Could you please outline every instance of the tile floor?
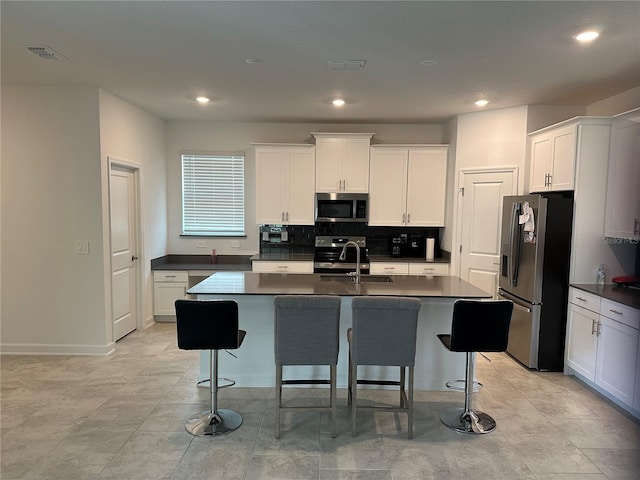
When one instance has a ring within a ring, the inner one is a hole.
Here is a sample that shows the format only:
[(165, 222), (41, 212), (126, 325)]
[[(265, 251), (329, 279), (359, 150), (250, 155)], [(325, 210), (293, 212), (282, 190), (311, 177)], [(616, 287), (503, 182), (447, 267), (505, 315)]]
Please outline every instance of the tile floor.
[[(190, 415), (208, 407), (208, 390), (194, 387), (198, 371), (198, 353), (177, 350), (174, 324), (157, 324), (143, 332), (135, 332), (118, 342), (116, 353), (106, 357), (34, 356), (1, 356), (1, 479), (6, 480), (27, 479), (50, 480), (121, 479), (128, 480), (247, 479), (384, 480), (473, 479), (604, 480), (640, 478), (640, 425), (575, 379), (561, 374), (528, 372), (504, 354), (490, 354), (490, 361), (478, 356), (478, 377), (486, 387), (477, 395), (479, 407), (496, 417), (499, 429), (486, 436), (469, 436), (452, 432), (440, 423), (438, 414), (449, 405), (463, 401), (461, 392), (416, 392), (415, 439), (406, 440), (406, 416), (366, 411), (359, 415), (359, 435), (352, 438), (344, 390), (339, 391), (339, 437), (331, 439), (328, 418), (324, 414), (304, 412), (284, 415), (282, 439), (274, 439), (273, 388), (233, 388), (222, 390), (220, 406), (232, 406), (244, 415), (242, 428), (226, 436), (211, 439), (191, 437), (183, 428)], [(286, 390), (287, 398), (294, 402), (314, 401), (313, 396), (327, 396), (323, 389)], [(369, 391), (359, 397), (383, 402), (397, 399), (389, 391)]]

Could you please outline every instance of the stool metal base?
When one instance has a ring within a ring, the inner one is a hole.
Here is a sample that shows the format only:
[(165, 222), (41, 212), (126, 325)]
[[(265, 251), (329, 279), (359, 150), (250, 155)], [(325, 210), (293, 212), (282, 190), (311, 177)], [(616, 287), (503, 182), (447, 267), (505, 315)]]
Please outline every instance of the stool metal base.
[(442, 423), (448, 427), (460, 433), (477, 434), (484, 434), (492, 432), (496, 427), (496, 423), (494, 419), (486, 413), (476, 410), (465, 411), (465, 409), (460, 407), (452, 407), (441, 413), (440, 418)]
[(241, 425), (243, 420), (241, 415), (235, 411), (227, 409), (220, 409), (214, 412), (207, 411), (200, 415), (189, 420), (184, 428), (191, 434), (195, 436), (213, 436), (225, 434), (234, 431)]

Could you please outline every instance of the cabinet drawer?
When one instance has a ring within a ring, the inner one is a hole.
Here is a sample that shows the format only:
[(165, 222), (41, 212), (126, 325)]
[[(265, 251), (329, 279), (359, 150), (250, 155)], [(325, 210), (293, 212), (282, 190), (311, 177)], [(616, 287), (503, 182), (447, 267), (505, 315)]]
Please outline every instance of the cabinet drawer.
[(258, 273), (280, 273), (303, 274), (308, 274), (313, 273), (313, 261), (286, 261), (282, 262), (268, 261), (252, 261), (252, 271)]
[(370, 270), (371, 274), (376, 275), (407, 275), (409, 271), (408, 263), (400, 262), (372, 262), (370, 265)]
[(601, 315), (617, 321), (635, 329), (640, 329), (640, 310), (635, 309), (607, 299), (601, 299), (600, 312)]
[(600, 310), (601, 297), (575, 288), (569, 288), (569, 302), (587, 309), (599, 314)]
[(409, 275), (426, 275), (441, 276), (445, 276), (449, 275), (449, 264), (443, 263), (409, 263)]
[(188, 271), (154, 271), (153, 274), (154, 282), (188, 282)]

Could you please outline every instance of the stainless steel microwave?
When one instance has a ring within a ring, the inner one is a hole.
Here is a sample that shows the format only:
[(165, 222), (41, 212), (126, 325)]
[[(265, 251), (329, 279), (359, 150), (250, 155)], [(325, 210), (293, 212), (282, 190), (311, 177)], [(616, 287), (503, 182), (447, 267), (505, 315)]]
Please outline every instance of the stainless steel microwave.
[(336, 193), (316, 193), (315, 207), (315, 222), (368, 222), (368, 194)]

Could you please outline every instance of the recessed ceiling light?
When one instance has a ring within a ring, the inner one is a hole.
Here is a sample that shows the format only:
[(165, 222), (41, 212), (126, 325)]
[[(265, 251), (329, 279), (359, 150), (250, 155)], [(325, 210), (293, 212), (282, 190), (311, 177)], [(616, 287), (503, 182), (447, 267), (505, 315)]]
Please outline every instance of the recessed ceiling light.
[(345, 103), (346, 102), (342, 99), (336, 99), (332, 101), (333, 105), (339, 107), (343, 106)]
[(599, 32), (595, 31), (585, 31), (578, 34), (573, 37), (577, 40), (581, 42), (589, 42), (594, 40), (599, 37)]
[(203, 96), (198, 96), (197, 98), (196, 96), (196, 101), (201, 104), (205, 104), (209, 102), (211, 100), (207, 97)]
[(489, 102), (489, 101), (485, 99), (481, 99), (476, 101), (473, 103), (477, 106), (482, 107), (486, 106)]
[(261, 59), (257, 58), (248, 58), (244, 61), (248, 64), (253, 65), (258, 65), (263, 63)]
[(420, 62), (420, 65), (425, 66), (434, 66), (438, 64), (438, 60), (428, 59)]

